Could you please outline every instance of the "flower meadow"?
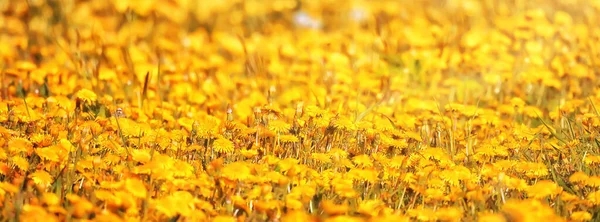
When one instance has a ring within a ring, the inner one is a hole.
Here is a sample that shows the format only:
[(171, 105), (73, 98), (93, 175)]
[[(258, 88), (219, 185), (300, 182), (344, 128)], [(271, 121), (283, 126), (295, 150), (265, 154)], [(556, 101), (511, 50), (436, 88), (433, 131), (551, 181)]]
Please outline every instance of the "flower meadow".
[(428, 0), (416, 1), (320, 0), (0, 0), (0, 221), (452, 221), (599, 221), (600, 215), (600, 2), (589, 0)]

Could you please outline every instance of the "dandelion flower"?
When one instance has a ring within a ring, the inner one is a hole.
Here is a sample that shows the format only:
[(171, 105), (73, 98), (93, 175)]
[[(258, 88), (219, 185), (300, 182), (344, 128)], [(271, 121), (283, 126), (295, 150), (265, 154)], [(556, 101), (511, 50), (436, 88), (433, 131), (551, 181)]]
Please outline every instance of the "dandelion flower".
[(30, 175), (31, 178), (36, 184), (45, 186), (49, 186), (53, 181), (53, 177), (46, 171), (42, 170), (38, 170)]
[(37, 148), (35, 151), (36, 153), (41, 159), (50, 161), (57, 162), (60, 160), (59, 155), (56, 153), (61, 149), (56, 149), (56, 146), (50, 146), (52, 147), (41, 148)]
[(221, 122), (217, 119), (211, 116), (205, 118), (198, 121), (194, 126), (197, 132), (197, 135), (201, 138), (207, 139), (212, 137), (217, 131), (218, 126)]
[(243, 162), (234, 162), (223, 167), (221, 171), (221, 175), (225, 178), (232, 180), (244, 180), (250, 177), (251, 175), (251, 171), (247, 164)]
[(388, 162), (388, 166), (395, 169), (399, 169), (404, 166), (405, 166), (407, 161), (407, 157), (405, 156), (395, 156)]
[(562, 192), (562, 188), (560, 187), (555, 183), (551, 181), (546, 180), (542, 180), (531, 186), (529, 188), (527, 191), (529, 197), (532, 197), (537, 199), (541, 199), (549, 196), (553, 197), (561, 193)]
[(140, 180), (136, 178), (128, 178), (125, 183), (125, 187), (128, 192), (131, 193), (134, 197), (141, 198), (146, 198), (147, 192), (147, 190), (143, 182)]
[(145, 163), (149, 162), (151, 159), (151, 157), (149, 151), (140, 149), (132, 149), (131, 152), (132, 158), (133, 160), (138, 162)]
[(586, 199), (592, 203), (592, 204), (596, 206), (600, 205), (600, 190), (598, 191), (592, 192), (587, 195)]
[(311, 158), (319, 162), (324, 164), (328, 163), (332, 163), (331, 158), (329, 154), (321, 153), (312, 153), (311, 156)]
[(576, 211), (578, 212), (573, 212), (569, 218), (573, 221), (588, 221), (592, 219), (592, 215), (588, 212), (584, 211)]
[(584, 162), (588, 165), (596, 165), (600, 164), (600, 156), (592, 155), (588, 155), (584, 160)]
[(258, 151), (255, 149), (242, 149), (241, 151), (240, 149), (240, 153), (245, 157), (248, 158), (252, 158), (258, 155)]
[(460, 208), (454, 207), (445, 207), (437, 210), (436, 215), (437, 219), (443, 221), (460, 221), (463, 217), (463, 212)]
[(24, 138), (14, 138), (10, 140), (9, 139), (8, 146), (10, 153), (21, 153), (19, 152), (31, 153), (33, 150), (33, 143), (28, 140)]
[(269, 129), (277, 133), (282, 133), (290, 131), (291, 125), (281, 120), (274, 120), (269, 123)]
[(335, 128), (342, 130), (346, 130), (350, 131), (351, 130), (355, 130), (357, 127), (355, 123), (351, 120), (348, 118), (344, 117), (340, 117), (336, 120), (335, 120), (333, 124)]
[(418, 207), (420, 208), (411, 209), (407, 210), (407, 214), (410, 216), (415, 218), (420, 221), (435, 221), (437, 220), (435, 212), (432, 209), (423, 207)]
[(373, 166), (373, 162), (369, 156), (365, 154), (356, 156), (352, 159), (357, 166), (366, 168), (371, 167)]
[(281, 135), (283, 136), (279, 136), (281, 137), (279, 138), (282, 143), (294, 143), (299, 142), (299, 140), (296, 136), (292, 135)]
[(598, 176), (593, 176), (589, 177), (585, 182), (585, 185), (591, 187), (596, 187), (596, 188), (600, 187), (600, 177)]
[(325, 213), (331, 216), (335, 215), (339, 215), (344, 214), (349, 210), (349, 207), (346, 205), (338, 205), (329, 200), (325, 200), (320, 203), (320, 207), (324, 210)]
[(311, 216), (302, 210), (293, 210), (295, 211), (290, 211), (283, 216), (281, 220), (281, 221), (285, 222), (300, 221), (315, 221), (315, 219)]
[(93, 102), (97, 100), (97, 95), (93, 92), (91, 90), (85, 89), (80, 89), (76, 94), (76, 96), (77, 98), (87, 102)]
[(366, 200), (359, 204), (359, 206), (357, 212), (362, 214), (365, 215), (373, 217), (374, 216), (378, 216), (379, 212), (385, 207), (385, 204), (380, 200)]
[(289, 197), (291, 196), (289, 194), (286, 199), (286, 207), (291, 210), (299, 210), (303, 208), (303, 203), (300, 201)]
[(353, 169), (351, 169), (348, 173), (349, 176), (354, 179), (363, 182), (373, 182), (371, 183), (377, 182), (379, 172), (373, 170), (355, 169), (357, 168)]
[(218, 153), (230, 153), (234, 151), (234, 146), (233, 142), (223, 137), (220, 137), (213, 142), (213, 149)]
[(539, 220), (554, 221), (560, 221), (560, 218), (554, 213), (554, 209), (547, 205), (536, 199), (530, 199), (526, 200), (511, 200), (507, 201), (502, 210), (506, 215), (515, 220), (520, 221), (535, 221)]
[(12, 157), (11, 160), (12, 164), (18, 168), (19, 169), (24, 170), (28, 170), (29, 166), (29, 160), (28, 162), (25, 158), (18, 156), (14, 157)]

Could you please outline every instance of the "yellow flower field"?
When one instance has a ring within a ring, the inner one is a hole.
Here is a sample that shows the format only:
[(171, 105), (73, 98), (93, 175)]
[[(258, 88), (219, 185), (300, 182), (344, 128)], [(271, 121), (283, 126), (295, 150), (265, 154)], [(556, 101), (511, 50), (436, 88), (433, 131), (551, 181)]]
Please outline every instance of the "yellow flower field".
[(378, 0), (0, 0), (0, 186), (0, 221), (461, 221), (600, 221), (600, 0)]

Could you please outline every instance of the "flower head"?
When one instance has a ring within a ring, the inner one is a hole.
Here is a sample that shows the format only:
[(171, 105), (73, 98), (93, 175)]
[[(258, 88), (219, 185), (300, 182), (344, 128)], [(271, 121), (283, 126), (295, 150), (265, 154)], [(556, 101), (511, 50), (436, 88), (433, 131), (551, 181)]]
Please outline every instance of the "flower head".
[(212, 146), (214, 150), (218, 153), (230, 153), (234, 151), (234, 146), (233, 142), (223, 137), (219, 137), (214, 141)]

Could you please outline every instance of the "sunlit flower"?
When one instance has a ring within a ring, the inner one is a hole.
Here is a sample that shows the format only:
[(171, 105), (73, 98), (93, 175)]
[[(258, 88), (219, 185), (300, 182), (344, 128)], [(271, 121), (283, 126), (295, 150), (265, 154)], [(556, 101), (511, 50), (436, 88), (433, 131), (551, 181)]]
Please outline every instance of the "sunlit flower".
[(363, 154), (363, 155), (356, 156), (353, 158), (353, 162), (358, 166), (366, 168), (374, 166), (373, 165), (373, 163), (371, 159), (368, 155)]
[(126, 190), (134, 196), (138, 198), (146, 198), (147, 193), (147, 189), (142, 181), (138, 179), (132, 178), (130, 178), (125, 181), (125, 186)]
[(93, 102), (97, 100), (97, 95), (93, 92), (91, 90), (85, 89), (81, 89), (76, 93), (76, 97), (82, 100), (89, 102)]
[(348, 210), (348, 206), (344, 204), (345, 205), (338, 205), (330, 201), (326, 200), (320, 203), (321, 208), (329, 215), (338, 215), (346, 213)]
[(221, 171), (221, 175), (224, 175), (222, 176), (231, 180), (244, 180), (251, 176), (250, 172), (251, 173), (250, 169), (245, 163), (241, 162), (235, 162), (225, 166)]
[(600, 16), (600, 3), (593, 1), (553, 4), (540, 0), (485, 4), (480, 1), (444, 1), (442, 5), (423, 1), (319, 1), (293, 0), (201, 1), (178, 0), (164, 1), (58, 1), (38, 0), (34, 1), (0, 1), (0, 58), (2, 68), (0, 94), (0, 155), (0, 217), (31, 221), (93, 220), (104, 221), (473, 221), (589, 221), (600, 204), (597, 141), (600, 131), (600, 94), (595, 45), (600, 28), (589, 24)]
[(377, 216), (381, 210), (385, 207), (385, 205), (382, 201), (378, 200), (368, 200), (361, 202), (357, 210), (360, 213), (364, 215), (371, 216)]
[(595, 187), (597, 188), (600, 187), (600, 177), (598, 176), (592, 176), (588, 178), (585, 182), (585, 184), (586, 186)]
[(31, 178), (36, 184), (45, 186), (49, 186), (53, 181), (53, 178), (48, 172), (39, 170), (31, 174)]
[(331, 158), (328, 154), (322, 153), (312, 153), (311, 156), (311, 158), (319, 162), (324, 163), (331, 163)]
[(529, 197), (540, 199), (547, 197), (554, 197), (562, 192), (562, 188), (553, 182), (552, 181), (542, 180), (543, 181), (539, 181), (535, 184), (529, 187), (527, 191)]
[(281, 120), (276, 120), (269, 123), (269, 129), (277, 133), (284, 133), (289, 131), (291, 127), (291, 125)]
[(592, 215), (588, 212), (584, 211), (576, 211), (578, 212), (573, 212), (569, 218), (574, 221), (588, 221), (592, 219)]
[(212, 146), (214, 150), (218, 153), (229, 153), (234, 151), (234, 146), (233, 142), (225, 138), (221, 137), (222, 138), (218, 138), (214, 141)]
[(283, 143), (294, 143), (299, 142), (299, 140), (296, 136), (292, 135), (283, 135), (279, 137), (279, 140)]

